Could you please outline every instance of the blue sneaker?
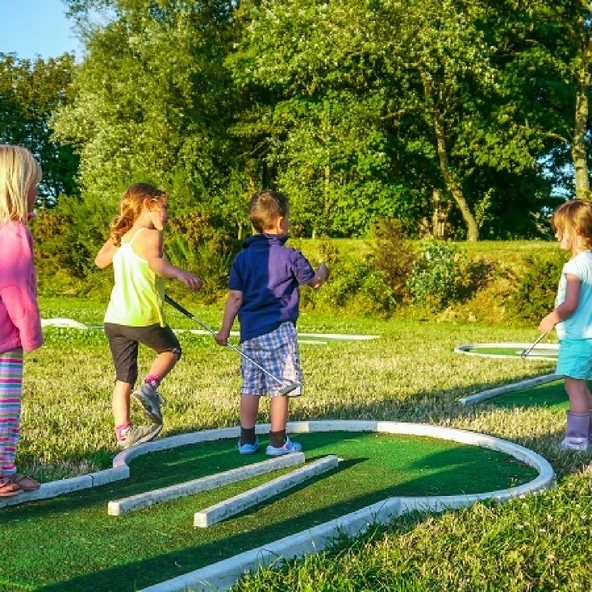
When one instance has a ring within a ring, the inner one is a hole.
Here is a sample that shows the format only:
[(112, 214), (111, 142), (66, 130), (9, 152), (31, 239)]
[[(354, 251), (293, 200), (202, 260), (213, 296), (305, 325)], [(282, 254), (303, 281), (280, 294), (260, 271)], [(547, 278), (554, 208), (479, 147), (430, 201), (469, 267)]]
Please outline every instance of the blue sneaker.
[(280, 456), (292, 453), (301, 452), (302, 448), (301, 444), (296, 442), (292, 442), (288, 436), (283, 446), (279, 447), (268, 445), (266, 450), (266, 454), (270, 456)]
[(241, 445), (240, 438), (237, 444), (238, 450), (240, 454), (248, 455), (256, 453), (259, 447), (258, 439), (257, 438), (254, 444), (250, 444), (246, 443)]

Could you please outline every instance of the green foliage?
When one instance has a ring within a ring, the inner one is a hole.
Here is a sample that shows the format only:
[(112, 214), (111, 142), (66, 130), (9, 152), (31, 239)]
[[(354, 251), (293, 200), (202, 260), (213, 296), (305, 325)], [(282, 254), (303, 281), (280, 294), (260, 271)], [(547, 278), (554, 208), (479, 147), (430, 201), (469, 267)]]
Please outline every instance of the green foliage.
[(35, 239), (41, 290), (47, 293), (58, 293), (69, 292), (78, 293), (101, 292), (105, 286), (104, 277), (95, 266), (94, 261), (96, 254), (108, 236), (109, 223), (112, 216), (103, 203), (93, 204), (90, 200), (82, 201), (76, 198), (68, 198), (64, 196), (52, 210), (42, 210), (32, 224), (32, 232)]
[(203, 279), (203, 285), (199, 293), (205, 302), (212, 302), (219, 298), (221, 292), (225, 290), (227, 282), (232, 259), (236, 251), (236, 244), (229, 232), (207, 213), (190, 212), (170, 219), (169, 227), (165, 236), (165, 247), (166, 255), (170, 262), (177, 266), (197, 273)]
[(405, 237), (403, 225), (399, 220), (381, 220), (374, 230), (372, 247), (374, 266), (377, 271), (385, 280), (398, 303), (405, 303), (409, 297), (409, 292), (407, 284), (408, 278), (411, 273), (416, 257), (415, 249)]
[(74, 179), (78, 166), (78, 158), (71, 147), (57, 141), (52, 135), (52, 117), (58, 108), (66, 105), (72, 94), (71, 82), (75, 67), (73, 55), (65, 54), (58, 58), (27, 60), (20, 60), (11, 54), (7, 55), (0, 53), (0, 142), (25, 146), (34, 154), (41, 164), (43, 171), (43, 178), (39, 188), (38, 203), (46, 207), (53, 207), (61, 195), (75, 195), (79, 193)]
[(439, 242), (429, 240), (421, 246), (419, 256), (411, 268), (411, 274), (407, 281), (407, 286), (411, 294), (412, 304), (425, 306), (429, 308), (441, 309), (458, 300), (461, 295), (465, 276), (467, 260), (466, 251), (451, 243)]
[(537, 324), (544, 316), (554, 308), (554, 303), (562, 268), (566, 261), (566, 254), (558, 249), (550, 254), (529, 255), (525, 260), (527, 266), (526, 271), (517, 278), (517, 288), (508, 300), (508, 311), (511, 316)]

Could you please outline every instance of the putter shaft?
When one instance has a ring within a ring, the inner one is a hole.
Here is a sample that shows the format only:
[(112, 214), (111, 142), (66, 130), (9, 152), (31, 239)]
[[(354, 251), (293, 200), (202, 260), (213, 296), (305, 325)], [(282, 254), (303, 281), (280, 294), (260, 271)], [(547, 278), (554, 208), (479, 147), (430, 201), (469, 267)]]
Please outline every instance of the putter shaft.
[(546, 334), (542, 333), (537, 339), (528, 349), (524, 350), (521, 354), (521, 359), (525, 359), (536, 346), (546, 335)]
[[(245, 359), (278, 383), (282, 385), (282, 387), (279, 391), (280, 395), (286, 395), (296, 389), (300, 385), (297, 383), (286, 383), (268, 371), (254, 360), (245, 354), (242, 350), (231, 343), (226, 345)], [(195, 322), (212, 335), (216, 335), (215, 331), (195, 316), (181, 305), (165, 294), (164, 300), (183, 314)]]

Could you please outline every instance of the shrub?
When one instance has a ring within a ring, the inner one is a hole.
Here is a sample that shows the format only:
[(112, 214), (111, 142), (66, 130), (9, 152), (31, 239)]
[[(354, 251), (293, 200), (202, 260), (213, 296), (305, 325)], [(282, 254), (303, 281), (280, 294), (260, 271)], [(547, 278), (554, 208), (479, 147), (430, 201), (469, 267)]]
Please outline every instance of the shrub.
[(558, 284), (563, 266), (566, 260), (565, 252), (558, 250), (549, 253), (525, 256), (527, 266), (526, 271), (517, 278), (517, 288), (509, 298), (507, 308), (509, 315), (529, 322), (537, 323), (553, 308)]
[(422, 304), (429, 308), (440, 310), (460, 299), (462, 294), (467, 264), (467, 252), (451, 243), (439, 242), (430, 240), (423, 243), (418, 257), (412, 266), (410, 275), (407, 281), (407, 285), (414, 305)]
[(396, 220), (386, 221), (382, 219), (373, 231), (372, 253), (376, 275), (381, 278), (383, 283), (388, 285), (391, 296), (397, 304), (403, 303), (409, 299), (409, 290), (407, 284), (416, 256), (411, 243), (404, 238), (404, 229), (402, 223)]

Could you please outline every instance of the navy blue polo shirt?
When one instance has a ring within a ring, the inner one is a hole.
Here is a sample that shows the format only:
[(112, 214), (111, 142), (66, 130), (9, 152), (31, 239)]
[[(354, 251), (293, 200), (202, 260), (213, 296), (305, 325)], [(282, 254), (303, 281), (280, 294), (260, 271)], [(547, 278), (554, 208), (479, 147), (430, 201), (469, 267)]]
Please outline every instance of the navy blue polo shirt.
[(238, 312), (241, 342), (272, 332), (286, 321), (296, 323), (299, 313), (299, 286), (310, 283), (316, 273), (307, 259), (300, 251), (285, 246), (288, 236), (284, 235), (258, 234), (248, 238), (243, 244), (243, 250), (238, 253), (233, 262), (228, 285), (229, 289), (242, 292), (242, 304)]

